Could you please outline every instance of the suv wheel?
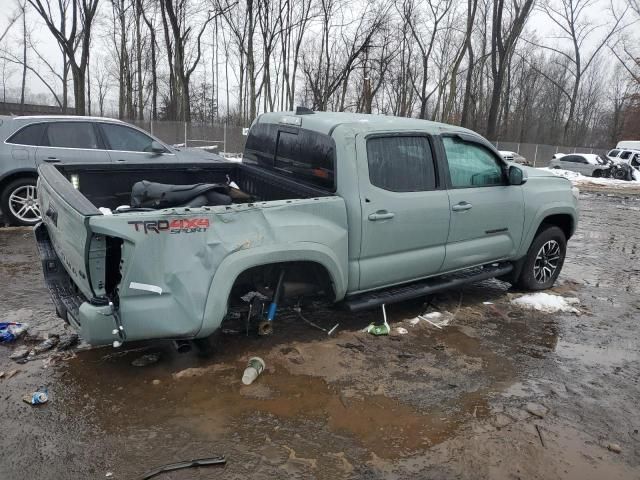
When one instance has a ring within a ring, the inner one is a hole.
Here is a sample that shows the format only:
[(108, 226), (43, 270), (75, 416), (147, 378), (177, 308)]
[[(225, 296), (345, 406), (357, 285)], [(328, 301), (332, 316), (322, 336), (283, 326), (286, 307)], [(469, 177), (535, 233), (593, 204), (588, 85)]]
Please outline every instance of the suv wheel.
[(0, 209), (11, 225), (32, 226), (38, 223), (41, 218), (37, 197), (36, 182), (36, 178), (20, 178), (9, 183), (0, 196)]
[(552, 287), (561, 271), (564, 261), (566, 253), (566, 238), (564, 233), (559, 227), (553, 226), (548, 226), (538, 233), (528, 250), (520, 277), (516, 283), (517, 287), (527, 290), (543, 290)]

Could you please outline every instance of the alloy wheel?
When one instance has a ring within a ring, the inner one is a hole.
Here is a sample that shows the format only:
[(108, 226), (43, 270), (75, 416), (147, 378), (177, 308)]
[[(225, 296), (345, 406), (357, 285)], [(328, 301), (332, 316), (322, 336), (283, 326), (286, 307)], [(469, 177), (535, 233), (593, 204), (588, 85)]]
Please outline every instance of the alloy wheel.
[(560, 263), (561, 257), (561, 251), (559, 243), (554, 240), (549, 240), (541, 247), (536, 257), (533, 268), (535, 280), (539, 283), (546, 283), (556, 272)]
[(27, 223), (35, 223), (40, 220), (41, 216), (38, 203), (36, 185), (23, 185), (14, 190), (10, 195), (8, 204), (11, 214), (21, 221)]

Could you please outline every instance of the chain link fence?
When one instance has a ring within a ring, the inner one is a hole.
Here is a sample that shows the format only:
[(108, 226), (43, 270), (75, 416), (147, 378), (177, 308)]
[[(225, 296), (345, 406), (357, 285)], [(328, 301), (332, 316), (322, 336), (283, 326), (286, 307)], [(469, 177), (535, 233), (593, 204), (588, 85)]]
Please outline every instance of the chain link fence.
[(129, 120), (129, 122), (149, 132), (164, 142), (172, 145), (201, 148), (211, 151), (230, 154), (238, 154), (243, 151), (246, 138), (243, 132), (245, 128), (241, 126), (224, 124), (205, 124), (192, 122), (139, 120)]
[[(232, 154), (239, 154), (244, 150), (246, 127), (221, 123), (210, 124), (190, 122), (169, 121), (133, 120), (129, 122), (149, 132), (168, 144), (200, 148), (221, 153)], [(554, 154), (587, 153), (605, 156), (608, 151), (604, 149), (585, 147), (571, 147), (554, 145), (497, 141), (493, 144), (499, 150), (516, 152), (530, 162), (535, 167), (547, 167)]]

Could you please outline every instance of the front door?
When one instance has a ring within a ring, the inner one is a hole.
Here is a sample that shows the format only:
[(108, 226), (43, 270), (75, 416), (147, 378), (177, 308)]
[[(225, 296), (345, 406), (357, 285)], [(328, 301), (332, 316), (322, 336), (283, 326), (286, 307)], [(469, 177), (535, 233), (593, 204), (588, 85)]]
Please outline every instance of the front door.
[(103, 147), (94, 123), (81, 121), (57, 121), (46, 123), (46, 128), (41, 146), (36, 149), (36, 163), (89, 163), (110, 162), (109, 155)]
[(125, 125), (120, 125), (113, 123), (100, 122), (99, 127), (101, 131), (111, 158), (113, 162), (120, 163), (175, 163), (177, 159), (176, 155), (157, 142), (165, 150), (154, 152), (153, 149), (154, 138), (139, 130)]
[(357, 136), (357, 155), (359, 184), (362, 218), (362, 232), (360, 262), (360, 290), (367, 290), (386, 285), (405, 282), (438, 273), (443, 263), (450, 216), (449, 203), (447, 193), (436, 173), (431, 137), (420, 133), (408, 134), (364, 136)]
[(492, 151), (480, 143), (454, 136), (442, 136), (450, 178), (448, 194), (451, 213), (451, 222), (443, 271), (450, 271), (512, 257), (519, 247), (522, 236), (524, 217), (524, 204), (522, 187), (508, 184), (503, 161)]

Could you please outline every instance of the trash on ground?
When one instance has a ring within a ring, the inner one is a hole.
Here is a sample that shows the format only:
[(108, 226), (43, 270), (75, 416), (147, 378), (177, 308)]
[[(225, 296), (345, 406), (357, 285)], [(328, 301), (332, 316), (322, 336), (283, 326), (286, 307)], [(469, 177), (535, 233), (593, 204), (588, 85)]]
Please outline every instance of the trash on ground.
[(40, 388), (40, 389), (30, 394), (28, 394), (23, 397), (23, 401), (29, 404), (34, 405), (45, 404), (48, 400), (48, 393), (46, 388)]
[(396, 333), (403, 335), (408, 333), (408, 330), (402, 327), (396, 327), (395, 332), (396, 330)]
[(364, 332), (369, 333), (376, 336), (381, 336), (388, 335), (390, 332), (390, 328), (389, 326), (384, 324), (382, 325), (375, 325), (375, 323), (372, 323), (364, 329)]
[(621, 446), (615, 443), (610, 443), (607, 445), (607, 449), (615, 453), (621, 453)]
[(27, 348), (18, 348), (11, 353), (9, 357), (12, 360), (19, 360), (24, 358), (28, 356), (30, 352), (31, 351)]
[(24, 323), (12, 322), (0, 322), (0, 343), (10, 343), (14, 341), (26, 332), (28, 328), (28, 325)]
[(249, 385), (254, 382), (257, 377), (261, 374), (265, 367), (265, 362), (259, 357), (253, 357), (249, 359), (248, 364), (243, 374), (242, 381), (244, 385)]
[(564, 297), (557, 295), (553, 295), (542, 292), (524, 295), (515, 299), (511, 300), (511, 303), (524, 308), (550, 313), (560, 312), (575, 313), (581, 313), (574, 305), (580, 304), (579, 298), (569, 297)]
[[(438, 312), (433, 312), (425, 314), (418, 315), (417, 319), (418, 321), (422, 320), (435, 327), (441, 329), (449, 325), (453, 318), (453, 315), (445, 311), (444, 313)], [(414, 323), (417, 324), (418, 322)]]
[(493, 305), (493, 302), (486, 301), (482, 303), (485, 305)]
[(9, 379), (16, 375), (20, 370), (16, 369), (10, 371), (8, 371), (6, 375), (6, 378)]
[(154, 379), (152, 382), (153, 385), (158, 385), (162, 382), (158, 379)]
[(132, 361), (130, 365), (137, 367), (145, 367), (156, 363), (160, 360), (160, 355), (156, 353), (146, 354)]
[(384, 321), (383, 325), (376, 325), (373, 322), (362, 331), (377, 336), (382, 336), (390, 334), (391, 328), (387, 322), (386, 308), (385, 304), (382, 304), (383, 321)]
[(39, 354), (52, 349), (59, 343), (59, 336), (55, 335), (50, 335), (47, 339), (39, 344), (34, 348), (34, 353)]
[(140, 478), (140, 480), (148, 480), (160, 474), (160, 473), (174, 471), (193, 467), (197, 467), (217, 465), (223, 465), (227, 462), (224, 456), (217, 456), (219, 457), (204, 458), (170, 464), (162, 466), (144, 473)]
[(526, 404), (525, 409), (527, 412), (535, 416), (540, 418), (544, 418), (548, 411), (548, 410), (545, 406), (535, 403), (530, 402)]
[(78, 334), (74, 333), (69, 333), (71, 334), (66, 334), (61, 337), (57, 346), (57, 350), (61, 351), (70, 349), (78, 343), (79, 339)]

